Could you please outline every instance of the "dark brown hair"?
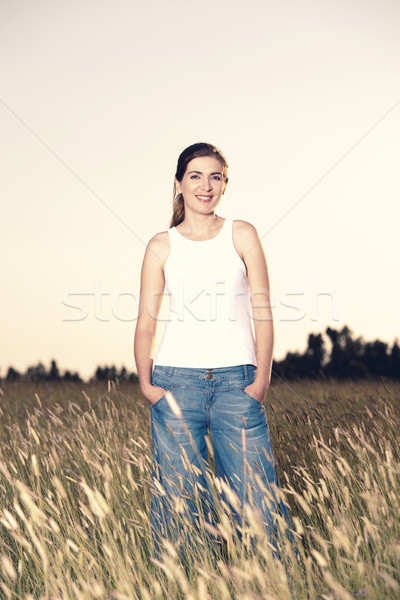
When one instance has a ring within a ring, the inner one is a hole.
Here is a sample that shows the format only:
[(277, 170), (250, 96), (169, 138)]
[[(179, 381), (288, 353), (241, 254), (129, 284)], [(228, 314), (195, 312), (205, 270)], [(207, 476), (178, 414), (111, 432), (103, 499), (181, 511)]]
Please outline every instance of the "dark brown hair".
[[(226, 186), (228, 179), (227, 173), (228, 165), (224, 156), (220, 150), (212, 144), (204, 143), (196, 143), (186, 148), (179, 156), (177, 166), (175, 177), (177, 181), (181, 182), (185, 173), (189, 162), (195, 158), (209, 156), (217, 158), (221, 162), (223, 178)], [(170, 225), (170, 228), (177, 226), (184, 220), (185, 214), (183, 197), (181, 193), (177, 194), (176, 191), (176, 186), (174, 182), (173, 203), (173, 213)]]

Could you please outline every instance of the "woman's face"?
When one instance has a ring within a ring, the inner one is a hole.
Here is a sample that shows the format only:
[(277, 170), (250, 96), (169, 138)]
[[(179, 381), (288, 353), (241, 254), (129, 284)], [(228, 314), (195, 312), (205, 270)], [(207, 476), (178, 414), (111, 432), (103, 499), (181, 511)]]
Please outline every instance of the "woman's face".
[(185, 205), (185, 211), (190, 210), (204, 214), (208, 214), (214, 210), (218, 204), (224, 191), (226, 186), (223, 175), (221, 161), (214, 157), (208, 156), (196, 158), (189, 162), (185, 173), (181, 182), (175, 181), (176, 188), (178, 193), (182, 193)]

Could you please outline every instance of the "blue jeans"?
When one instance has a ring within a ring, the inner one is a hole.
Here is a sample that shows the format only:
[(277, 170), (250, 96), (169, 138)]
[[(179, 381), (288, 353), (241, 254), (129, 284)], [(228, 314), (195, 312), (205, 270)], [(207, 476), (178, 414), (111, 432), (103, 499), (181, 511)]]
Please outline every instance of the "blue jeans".
[[(263, 523), (273, 545), (275, 527), (272, 512), (278, 512), (284, 517), (288, 527), (291, 525), (286, 505), (277, 496), (273, 486), (280, 487), (264, 405), (243, 390), (255, 380), (256, 368), (253, 364), (211, 369), (181, 368), (156, 365), (153, 370), (152, 383), (165, 389), (167, 393), (151, 407), (151, 420), (153, 444), (153, 475), (154, 487), (151, 503), (151, 522), (154, 553), (159, 558), (163, 537), (182, 541), (180, 524), (186, 513), (192, 523), (208, 522), (212, 525), (217, 522), (215, 495), (211, 484), (208, 449), (205, 436), (209, 432), (211, 440), (215, 473), (216, 477), (224, 482), (218, 489), (220, 498), (228, 505), (237, 522), (239, 532), (243, 523), (243, 503), (250, 503), (260, 511)], [(177, 403), (171, 403), (169, 391)], [(236, 494), (231, 495), (227, 487)]]

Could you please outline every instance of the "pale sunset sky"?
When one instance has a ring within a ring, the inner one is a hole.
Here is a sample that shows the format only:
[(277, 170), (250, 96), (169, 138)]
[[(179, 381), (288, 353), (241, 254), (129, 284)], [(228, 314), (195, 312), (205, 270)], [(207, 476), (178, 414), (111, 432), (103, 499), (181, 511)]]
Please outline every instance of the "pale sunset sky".
[(349, 325), (355, 336), (392, 342), (399, 336), (399, 270), (400, 174), (400, 3), (396, 0), (288, 0), (279, 2), (220, 0), (151, 2), (121, 1), (0, 1), (0, 203), (1, 274), (0, 375), (4, 378), (10, 365), (22, 371), (29, 366), (55, 359), (61, 371), (77, 371), (87, 379), (99, 364), (134, 369), (133, 341), (138, 305), (140, 269), (146, 243), (155, 233), (169, 228), (173, 181), (178, 156), (185, 147), (200, 140), (213, 143), (223, 151), (229, 164), (229, 184), (216, 214), (254, 223), (262, 240), (269, 270), (275, 329), (275, 359), (282, 359), (287, 351), (304, 351), (308, 334)]

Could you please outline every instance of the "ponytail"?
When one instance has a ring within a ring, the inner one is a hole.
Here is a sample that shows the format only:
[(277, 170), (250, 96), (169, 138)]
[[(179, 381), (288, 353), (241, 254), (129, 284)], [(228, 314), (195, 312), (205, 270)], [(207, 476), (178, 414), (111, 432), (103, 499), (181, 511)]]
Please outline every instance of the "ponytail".
[(180, 192), (180, 194), (174, 196), (173, 205), (173, 213), (170, 224), (170, 228), (175, 227), (183, 221), (185, 217), (185, 212), (183, 196)]

